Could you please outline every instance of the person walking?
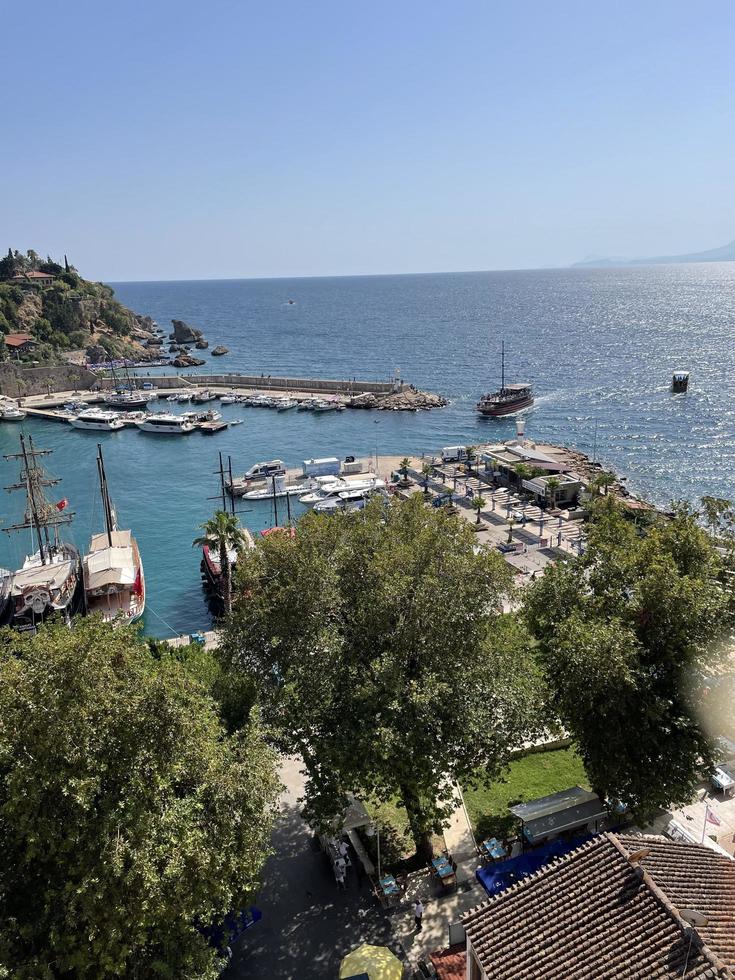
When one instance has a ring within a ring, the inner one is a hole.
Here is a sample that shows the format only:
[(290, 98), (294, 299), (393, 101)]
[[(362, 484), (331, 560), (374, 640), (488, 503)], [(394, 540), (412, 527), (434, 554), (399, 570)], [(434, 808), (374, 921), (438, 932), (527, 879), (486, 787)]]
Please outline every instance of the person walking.
[(422, 929), (422, 920), (424, 909), (420, 898), (418, 898), (413, 905), (413, 910), (415, 926), (415, 931), (419, 933)]

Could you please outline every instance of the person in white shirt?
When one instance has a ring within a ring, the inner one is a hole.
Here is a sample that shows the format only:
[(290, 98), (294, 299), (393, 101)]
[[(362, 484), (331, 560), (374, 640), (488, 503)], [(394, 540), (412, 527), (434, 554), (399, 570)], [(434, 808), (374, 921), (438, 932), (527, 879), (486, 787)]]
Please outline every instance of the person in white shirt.
[(424, 908), (420, 898), (413, 904), (413, 910), (415, 925), (415, 931), (418, 932), (422, 930), (422, 920)]

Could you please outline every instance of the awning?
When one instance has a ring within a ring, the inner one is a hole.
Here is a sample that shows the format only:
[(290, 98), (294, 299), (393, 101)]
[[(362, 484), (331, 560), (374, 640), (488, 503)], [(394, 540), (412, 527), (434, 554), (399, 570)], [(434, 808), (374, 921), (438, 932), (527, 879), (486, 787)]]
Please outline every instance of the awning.
[(132, 547), (108, 547), (85, 556), (84, 563), (86, 586), (88, 590), (93, 590), (109, 585), (133, 585), (137, 574)]

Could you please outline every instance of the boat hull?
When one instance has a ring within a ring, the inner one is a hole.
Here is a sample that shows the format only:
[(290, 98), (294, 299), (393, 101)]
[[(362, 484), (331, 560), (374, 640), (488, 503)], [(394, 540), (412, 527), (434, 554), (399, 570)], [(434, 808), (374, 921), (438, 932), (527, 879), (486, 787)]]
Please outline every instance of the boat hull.
[(84, 421), (77, 419), (70, 419), (70, 423), (74, 428), (82, 430), (107, 431), (117, 431), (124, 428), (124, 423), (119, 420), (115, 422), (94, 422)]
[(488, 417), (492, 418), (510, 415), (518, 412), (533, 405), (534, 401), (534, 397), (529, 397), (509, 402), (482, 406), (478, 403), (477, 412), (484, 417)]

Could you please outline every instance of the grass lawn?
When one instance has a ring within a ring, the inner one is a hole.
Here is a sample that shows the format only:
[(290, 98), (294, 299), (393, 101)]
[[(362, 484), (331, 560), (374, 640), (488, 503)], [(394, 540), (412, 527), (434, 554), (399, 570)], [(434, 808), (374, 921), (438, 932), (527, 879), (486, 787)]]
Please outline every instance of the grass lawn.
[(478, 842), (489, 837), (508, 838), (516, 833), (517, 821), (508, 811), (508, 805), (527, 801), (563, 790), (575, 785), (590, 788), (579, 755), (571, 748), (529, 754), (512, 762), (506, 774), (493, 782), (480, 781), (476, 789), (463, 786), (465, 800), (474, 832)]

